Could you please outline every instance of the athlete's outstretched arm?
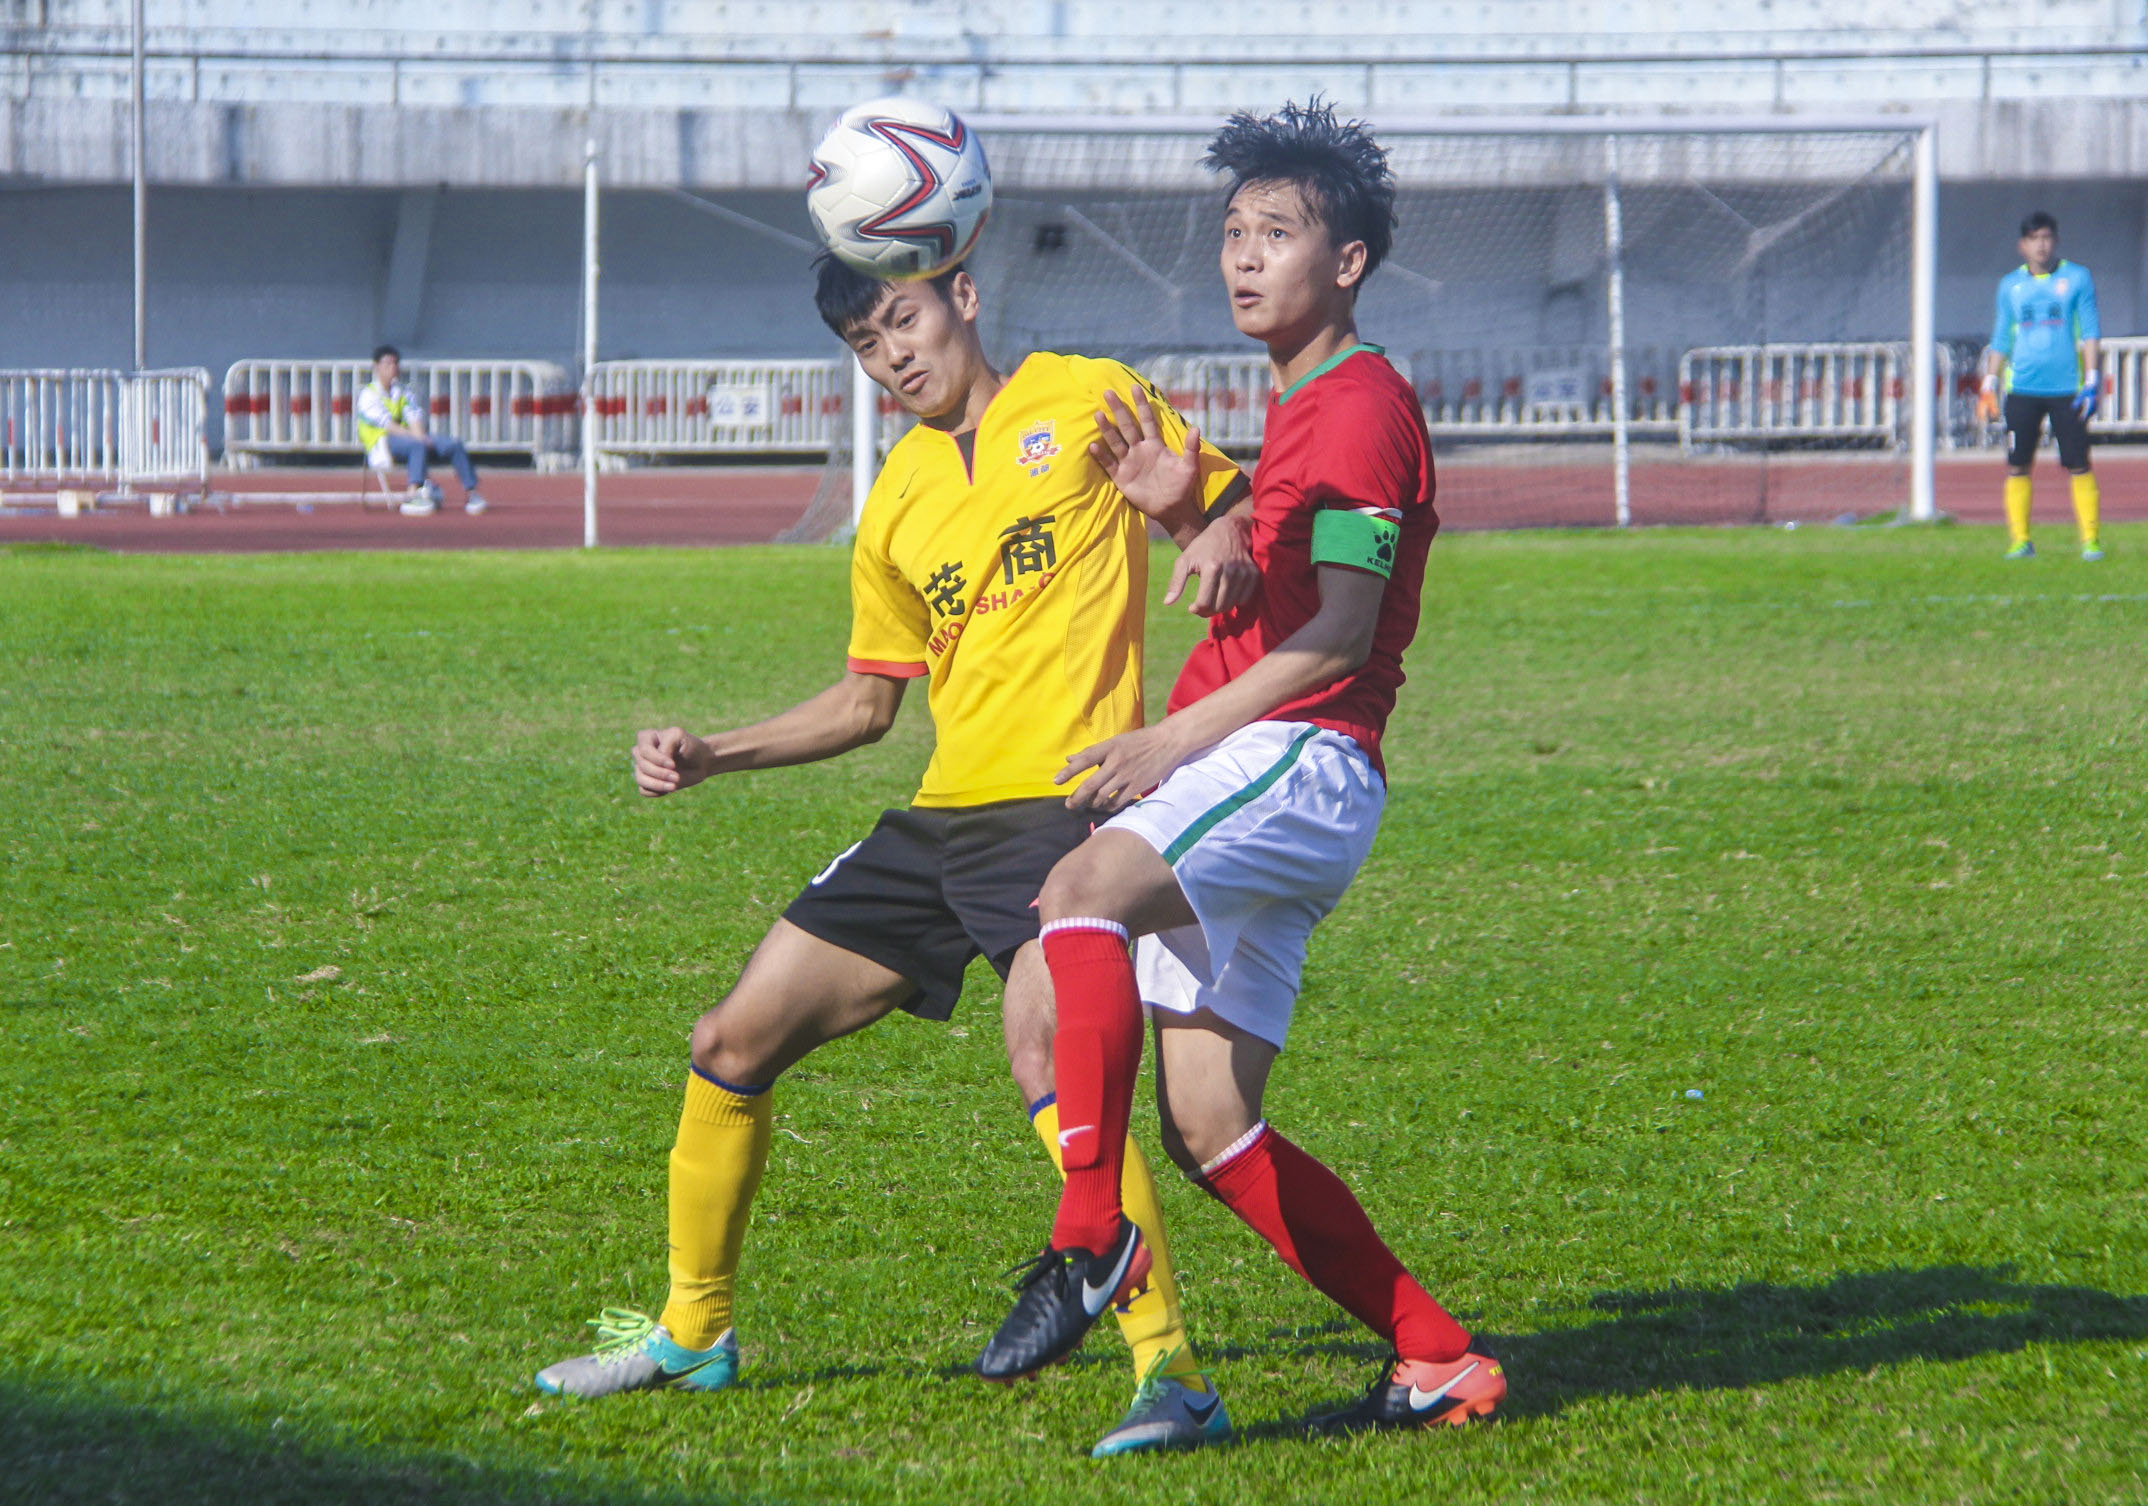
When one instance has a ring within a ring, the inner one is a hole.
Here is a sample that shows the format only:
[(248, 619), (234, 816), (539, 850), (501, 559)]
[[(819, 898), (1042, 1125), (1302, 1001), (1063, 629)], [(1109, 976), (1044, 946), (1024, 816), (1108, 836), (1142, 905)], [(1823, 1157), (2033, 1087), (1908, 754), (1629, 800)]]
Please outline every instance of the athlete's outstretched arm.
[(799, 764), (825, 759), (878, 740), (893, 724), (907, 680), (852, 670), (823, 692), (762, 722), (703, 738), (677, 727), (639, 732), (633, 751), (634, 778), (642, 795), (653, 797), (675, 793), (718, 774)]
[(1163, 602), (1176, 603), (1189, 576), (1198, 576), (1199, 586), (1188, 610), (1203, 617), (1222, 613), (1250, 598), (1260, 583), (1251, 550), (1250, 505), (1242, 510), (1236, 504), (1250, 497), (1250, 485), (1240, 474), (1205, 513), (1201, 501), (1200, 430), (1187, 428), (1182, 449), (1172, 449), (1145, 391), (1136, 386), (1132, 407), (1107, 388), (1104, 408), (1096, 412), (1099, 439), (1090, 445), (1090, 453), (1134, 508), (1166, 531), (1181, 551)]
[(1155, 725), (1117, 736), (1076, 753), (1056, 778), (1062, 785), (1088, 770), (1095, 770), (1067, 800), (1071, 808), (1116, 812), (1156, 786), (1185, 759), (1284, 704), (1331, 683), (1361, 666), (1369, 656), (1387, 581), (1384, 575), (1324, 564), (1316, 569), (1321, 603), (1314, 616), (1242, 674)]

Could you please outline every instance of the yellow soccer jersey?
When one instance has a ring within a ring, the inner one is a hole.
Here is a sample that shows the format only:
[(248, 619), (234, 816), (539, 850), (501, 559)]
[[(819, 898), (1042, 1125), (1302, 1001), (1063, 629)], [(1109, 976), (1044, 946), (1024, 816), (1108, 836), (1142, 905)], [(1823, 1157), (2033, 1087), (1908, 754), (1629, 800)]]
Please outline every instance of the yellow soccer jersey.
[[(983, 414), (969, 457), (950, 435), (920, 424), (895, 445), (868, 499), (853, 553), (850, 669), (899, 677), (927, 676), (937, 745), (914, 803), (942, 807), (1063, 794), (1052, 778), (1078, 749), (1142, 724), (1142, 665), (1147, 579), (1146, 521), (1113, 486), (1088, 451), (1107, 387), (1130, 403), (1137, 384), (1149, 393), (1163, 435), (1175, 446), (1184, 443), (1184, 422), (1142, 378), (1116, 361), (1037, 353), (1022, 362)], [(1218, 500), (1239, 473), (1230, 459), (1203, 443), (1203, 502)]]

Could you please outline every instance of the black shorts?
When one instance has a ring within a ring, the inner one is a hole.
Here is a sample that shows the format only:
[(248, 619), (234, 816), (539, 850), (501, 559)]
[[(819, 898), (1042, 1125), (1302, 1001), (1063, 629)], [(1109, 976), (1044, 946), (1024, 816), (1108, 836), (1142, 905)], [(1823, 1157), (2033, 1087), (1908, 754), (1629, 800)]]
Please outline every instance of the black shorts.
[(2063, 468), (2074, 473), (2090, 468), (2088, 423), (2073, 406), (2073, 396), (2043, 396), (2009, 393), (2004, 400), (2003, 412), (2008, 438), (2008, 466), (2020, 472), (2030, 469), (2041, 434), (2044, 421), (2048, 417)]
[(1038, 798), (959, 808), (909, 807), (885, 812), (869, 836), (830, 863), (787, 907), (783, 918), (817, 938), (878, 963), (914, 982), (919, 993), (903, 1006), (922, 1018), (947, 1020), (959, 996), (969, 961), (982, 954), (1004, 980), (1017, 949), (1039, 934), (1035, 902), (1053, 865), (1087, 838), (1093, 828), (1091, 816), (1070, 811), (1059, 798)]

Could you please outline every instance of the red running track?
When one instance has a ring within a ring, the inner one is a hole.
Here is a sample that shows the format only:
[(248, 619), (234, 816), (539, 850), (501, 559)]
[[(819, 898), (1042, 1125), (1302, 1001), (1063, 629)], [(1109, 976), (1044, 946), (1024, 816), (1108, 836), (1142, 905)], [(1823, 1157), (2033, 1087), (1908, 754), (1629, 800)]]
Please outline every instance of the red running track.
[[(581, 476), (493, 470), (484, 481), (491, 511), (476, 519), (463, 514), (452, 482), (448, 506), (429, 518), (404, 518), (387, 505), (359, 502), (360, 473), (354, 468), (216, 473), (209, 503), (177, 517), (153, 518), (137, 503), (67, 520), (46, 506), (24, 506), (14, 493), (0, 519), (0, 541), (74, 541), (122, 552), (242, 552), (464, 548), (571, 548), (582, 543)], [(1811, 522), (1888, 510), (1901, 503), (1907, 470), (1899, 459), (1822, 457), (1727, 458), (1684, 461), (1643, 457), (1631, 474), (1634, 520), (1642, 525)], [(709, 469), (655, 468), (606, 474), (600, 481), (600, 541), (607, 546), (700, 546), (768, 542), (800, 519), (822, 479), (819, 466)], [(1461, 530), (1604, 525), (1613, 521), (1608, 454), (1535, 449), (1495, 459), (1480, 452), (1441, 461), (1439, 503), (1445, 526)], [(1941, 460), (1936, 475), (1937, 506), (1966, 523), (1996, 523), (2003, 518), (2000, 459), (1989, 454)], [(2119, 451), (2096, 456), (2106, 518), (2115, 522), (2148, 519), (2148, 453)], [(2071, 522), (2062, 473), (2046, 460), (2038, 470), (2038, 517), (2047, 524)], [(289, 499), (300, 492), (319, 499), (304, 505)], [(283, 500), (245, 500), (280, 493)]]

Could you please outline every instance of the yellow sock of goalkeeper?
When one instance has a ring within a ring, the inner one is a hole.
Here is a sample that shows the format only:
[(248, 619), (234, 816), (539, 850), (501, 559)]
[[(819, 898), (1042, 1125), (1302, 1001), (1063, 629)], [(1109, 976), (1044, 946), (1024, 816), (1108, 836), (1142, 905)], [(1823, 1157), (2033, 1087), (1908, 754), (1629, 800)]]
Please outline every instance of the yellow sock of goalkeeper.
[[(1178, 1291), (1155, 1186), (1145, 1159), (1136, 1142), (1129, 1135), (1122, 1175), (1121, 1201), (1127, 1218), (1139, 1227), (1153, 1259), (1148, 1285), (1125, 1306), (1115, 1310), (1122, 1333), (1131, 1347), (1136, 1376), (1143, 1376), (1159, 1356), (1167, 1356), (1162, 1374), (1199, 1391), (1208, 1389), (1183, 1323)], [(1031, 1108), (1031, 1123), (1063, 1177), (1064, 1169), (1058, 1138), (1059, 1120), (1055, 1097), (1047, 1097)]]
[(670, 1157), (669, 1238), (670, 1293), (661, 1320), (676, 1342), (689, 1349), (705, 1349), (732, 1326), (734, 1287), (751, 1206), (768, 1157), (773, 1116), (767, 1088), (736, 1088), (696, 1069), (690, 1071), (677, 1138)]
[(2006, 479), (2004, 497), (2011, 546), (2017, 547), (2028, 541), (2031, 512), (2032, 482), (2029, 476), (2010, 476)]
[(2099, 548), (2100, 504), (2100, 488), (2093, 472), (2084, 472), (2071, 475), (2072, 503), (2076, 519), (2080, 547), (2084, 550)]

